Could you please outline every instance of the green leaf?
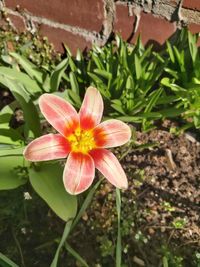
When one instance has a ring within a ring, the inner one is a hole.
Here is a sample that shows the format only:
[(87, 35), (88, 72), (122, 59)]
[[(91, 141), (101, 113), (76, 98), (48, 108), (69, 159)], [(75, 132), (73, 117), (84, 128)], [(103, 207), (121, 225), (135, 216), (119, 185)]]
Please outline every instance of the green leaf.
[(26, 183), (26, 179), (19, 177), (15, 168), (24, 166), (24, 158), (21, 156), (10, 156), (6, 157), (0, 157), (0, 167), (1, 165), (0, 172), (0, 190), (7, 190), (16, 188), (25, 183)]
[(108, 80), (112, 79), (112, 74), (104, 70), (96, 69), (94, 69), (94, 72), (104, 78)]
[(75, 250), (66, 242), (65, 245), (65, 249), (79, 262), (80, 262), (83, 267), (89, 267), (89, 265), (87, 263)]
[(30, 181), (32, 185), (35, 190), (46, 202), (49, 206), (62, 220), (67, 221), (75, 217), (77, 210), (77, 198), (74, 196), (68, 194), (64, 188), (62, 176), (63, 176), (63, 169), (59, 163), (45, 163), (40, 166), (38, 171), (35, 169), (30, 169)]
[(164, 70), (168, 73), (172, 75), (172, 77), (176, 78), (174, 79), (179, 79), (179, 72), (178, 71), (167, 68), (164, 68)]
[(195, 35), (194, 37), (190, 31), (188, 31), (188, 38), (189, 48), (193, 63), (194, 64), (196, 60), (198, 52), (197, 43), (196, 45), (196, 40)]
[(13, 52), (11, 52), (10, 55), (15, 58), (15, 59), (22, 67), (32, 79), (36, 79), (41, 85), (43, 82), (43, 73), (39, 70), (37, 66), (32, 63), (26, 58), (23, 56)]
[(72, 91), (73, 91), (79, 95), (79, 87), (76, 76), (75, 75), (73, 72), (70, 72), (69, 76), (70, 78), (70, 82)]
[(102, 179), (100, 179), (90, 190), (83, 203), (76, 217), (73, 222), (72, 227), (71, 225), (71, 230), (75, 229), (73, 228), (75, 227), (82, 216), (87, 208), (90, 204), (93, 198), (93, 196), (95, 192), (99, 186), (102, 181)]
[(88, 72), (88, 75), (91, 77), (95, 84), (103, 84), (103, 83), (102, 79), (97, 76), (97, 75), (90, 72)]
[(57, 249), (53, 260), (50, 266), (51, 267), (57, 267), (57, 264), (61, 248), (62, 248), (70, 232), (72, 221), (71, 219), (66, 223), (62, 237)]
[(73, 91), (71, 90), (69, 90), (67, 91), (69, 96), (76, 105), (79, 109), (81, 105), (81, 100), (79, 95)]
[(178, 97), (174, 95), (167, 96), (163, 94), (163, 95), (160, 96), (157, 102), (157, 105), (174, 104), (172, 103), (175, 102), (179, 100), (179, 97)]
[[(0, 142), (4, 143), (2, 141), (3, 136), (4, 137), (8, 137), (9, 143), (13, 143), (11, 142), (15, 143), (16, 141), (23, 140), (23, 139), (19, 132), (15, 129), (13, 129), (8, 126), (8, 128), (4, 128), (0, 128)], [(0, 126), (1, 127), (1, 124)]]
[(169, 109), (160, 110), (159, 113), (163, 115), (162, 116), (165, 118), (168, 118), (173, 117), (171, 118), (179, 116), (185, 111), (182, 107), (182, 110), (180, 107), (179, 109), (173, 108), (167, 108)]
[(134, 58), (135, 62), (135, 67), (137, 81), (138, 80), (141, 78), (142, 74), (142, 67), (139, 59), (137, 55), (135, 54)]
[(19, 148), (5, 149), (1, 149), (0, 147), (0, 157), (15, 156), (23, 156), (23, 153), (24, 147), (17, 147)]
[(105, 69), (102, 62), (101, 61), (99, 56), (98, 56), (94, 53), (92, 53), (92, 58), (96, 65), (99, 70), (105, 70)]
[[(6, 256), (2, 253), (0, 252), (0, 266), (5, 267), (18, 267), (20, 266), (16, 264)], [(1, 265), (1, 264), (5, 263), (5, 265)]]
[(69, 62), (68, 58), (65, 58), (63, 61), (58, 64), (53, 72), (52, 72), (50, 80), (51, 89), (52, 93), (53, 91), (57, 91), (59, 87), (60, 82), (65, 71), (67, 67)]
[(31, 78), (26, 74), (20, 71), (6, 67), (0, 66), (0, 74), (5, 76), (10, 79), (15, 80), (20, 83), (23, 84), (26, 89), (27, 92), (31, 95), (37, 94), (38, 93), (42, 93), (42, 87), (38, 85), (38, 84), (35, 80)]
[(96, 190), (100, 184), (102, 180), (99, 180), (92, 188), (89, 192), (84, 201), (74, 221), (70, 220), (66, 223), (64, 231), (60, 242), (56, 252), (52, 263), (50, 267), (57, 267), (57, 265), (59, 254), (61, 249), (64, 244), (65, 240), (66, 241), (69, 234), (73, 229), (76, 225), (80, 219), (91, 202), (94, 194)]
[(159, 89), (153, 92), (149, 98), (150, 98), (146, 107), (144, 111), (144, 113), (149, 113), (155, 105), (159, 98), (163, 90), (162, 88)]
[(40, 127), (40, 123), (39, 116), (37, 110), (30, 97), (25, 90), (22, 84), (19, 84), (14, 81), (15, 80), (8, 79), (2, 76), (0, 76), (0, 82), (4, 83), (10, 90), (20, 105), (23, 110), (24, 118), (25, 118), (25, 122), (28, 127), (28, 131), (30, 129), (34, 134), (35, 137), (37, 137), (41, 135)]
[(175, 61), (175, 59), (174, 55), (173, 50), (170, 43), (169, 42), (168, 40), (167, 42), (166, 42), (169, 55), (172, 63), (176, 62)]
[(168, 77), (164, 77), (163, 79), (162, 77), (161, 84), (165, 86), (170, 87), (171, 83), (171, 81)]
[(144, 114), (145, 113), (141, 114), (140, 114), (137, 116), (122, 116), (116, 118), (125, 122), (141, 122), (142, 119), (158, 119), (162, 117), (162, 115), (158, 112), (151, 112)]
[[(21, 138), (18, 138), (19, 133), (16, 130), (12, 129), (0, 129), (0, 144), (9, 144), (15, 146), (19, 146), (21, 144), (20, 139)], [(16, 133), (17, 135), (14, 134)]]
[(117, 104), (113, 103), (112, 105), (111, 103), (111, 107), (119, 113), (125, 115), (125, 113), (122, 107), (123, 106), (121, 106)]
[[(11, 114), (9, 113), (5, 113), (3, 112), (0, 116), (0, 124), (5, 123), (9, 124), (10, 120), (12, 116), (12, 112)], [(2, 110), (1, 111), (2, 113)]]
[(180, 52), (177, 48), (176, 46), (173, 46), (175, 56), (177, 60), (180, 67), (181, 72), (185, 72), (184, 56), (185, 55), (184, 53), (184, 50), (183, 50)]
[(164, 256), (162, 260), (163, 264), (163, 266), (161, 267), (169, 267), (168, 262), (168, 260), (166, 256)]

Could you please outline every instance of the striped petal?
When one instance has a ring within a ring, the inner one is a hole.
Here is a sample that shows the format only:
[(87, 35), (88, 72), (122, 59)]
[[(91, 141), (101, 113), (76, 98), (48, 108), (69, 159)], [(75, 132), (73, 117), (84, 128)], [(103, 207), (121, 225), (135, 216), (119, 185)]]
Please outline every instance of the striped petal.
[(33, 162), (51, 160), (55, 159), (64, 158), (67, 156), (70, 151), (70, 146), (69, 144), (64, 137), (59, 134), (49, 134), (40, 137), (31, 142), (25, 149), (23, 153), (25, 158), (30, 161), (35, 161)]
[(103, 100), (101, 96), (101, 95), (97, 89), (93, 87), (89, 87), (86, 92), (81, 108), (79, 112), (80, 118), (80, 124), (81, 128), (86, 130), (89, 129), (93, 128), (98, 124), (100, 123), (103, 113)]
[(73, 195), (75, 195), (87, 190), (92, 183), (94, 178), (95, 173), (95, 169), (94, 162), (91, 156), (87, 154), (75, 153), (71, 152), (73, 153), (70, 153), (64, 170), (63, 179), (65, 188), (67, 192)]
[(95, 166), (105, 177), (111, 183), (118, 188), (125, 189), (128, 187), (128, 183), (126, 175), (120, 164), (118, 160), (114, 155), (113, 153), (105, 149), (97, 149), (92, 151), (91, 150), (90, 154), (94, 160)]
[(131, 131), (130, 127), (126, 124), (118, 120), (112, 119), (103, 122), (96, 127), (95, 126), (94, 133), (95, 141), (97, 146), (106, 148), (120, 146), (126, 143), (130, 140), (131, 136)]
[(46, 119), (58, 132), (64, 136), (67, 136), (72, 133), (73, 130), (77, 127), (79, 123), (79, 119), (78, 114), (72, 105), (61, 98), (57, 96), (50, 94), (44, 94), (40, 97), (39, 102), (39, 104), (41, 111)]

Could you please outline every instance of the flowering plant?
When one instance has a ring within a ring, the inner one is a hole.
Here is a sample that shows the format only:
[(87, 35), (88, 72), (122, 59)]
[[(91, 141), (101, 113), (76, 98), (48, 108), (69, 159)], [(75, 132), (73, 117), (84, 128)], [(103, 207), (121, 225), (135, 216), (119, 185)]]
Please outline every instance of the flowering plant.
[(64, 158), (68, 156), (63, 175), (63, 180), (65, 188), (67, 192), (74, 195), (82, 192), (89, 188), (93, 181), (95, 174), (95, 166), (116, 188), (127, 188), (128, 184), (126, 176), (119, 162), (112, 152), (106, 149), (107, 148), (119, 146), (124, 144), (130, 140), (131, 134), (130, 128), (124, 123), (118, 120), (112, 119), (100, 123), (103, 112), (103, 100), (97, 88), (89, 87), (86, 92), (79, 114), (70, 103), (57, 96), (49, 94), (43, 94), (39, 100), (39, 106), (44, 116), (47, 120), (58, 132), (58, 134), (48, 134), (40, 137), (31, 142), (24, 150), (24, 156), (27, 160), (35, 162)]

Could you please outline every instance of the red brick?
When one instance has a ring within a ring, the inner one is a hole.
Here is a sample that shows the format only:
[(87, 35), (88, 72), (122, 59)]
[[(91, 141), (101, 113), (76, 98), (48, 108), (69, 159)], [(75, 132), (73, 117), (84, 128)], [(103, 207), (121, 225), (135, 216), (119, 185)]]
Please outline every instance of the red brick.
[(171, 23), (164, 19), (156, 17), (151, 14), (142, 12), (140, 20), (138, 29), (133, 39), (129, 39), (131, 36), (136, 18), (135, 16), (129, 16), (128, 9), (128, 7), (123, 5), (116, 5), (116, 18), (114, 28), (115, 32), (116, 32), (120, 33), (123, 38), (132, 42), (136, 42), (135, 41), (139, 34), (140, 34), (143, 42), (145, 44), (149, 41), (154, 41), (161, 45), (175, 32), (176, 28), (175, 23)]
[(21, 32), (25, 31), (25, 27), (24, 22), (22, 18), (18, 16), (9, 14), (9, 15), (7, 14), (5, 18), (1, 18), (0, 21), (0, 26), (2, 29), (6, 29), (6, 28), (9, 24), (9, 19), (11, 22), (16, 28), (19, 32)]
[(8, 23), (6, 22), (4, 18), (1, 18), (0, 21), (0, 30), (5, 29), (5, 27), (6, 27)]
[(197, 10), (199, 10), (200, 12), (200, 0), (183, 0), (183, 2), (182, 6), (186, 8)]
[(25, 27), (24, 22), (22, 18), (18, 16), (10, 14), (9, 16), (8, 16), (13, 24), (19, 32), (21, 32), (25, 31), (26, 28)]
[[(189, 23), (188, 29), (194, 34), (195, 33), (199, 33), (200, 31), (200, 24), (191, 23), (190, 25)], [(200, 38), (198, 38), (198, 40), (197, 45), (200, 46)]]
[(44, 25), (40, 25), (39, 32), (42, 36), (44, 36), (48, 37), (49, 41), (54, 45), (56, 51), (61, 52), (61, 53), (64, 52), (63, 44), (65, 44), (70, 48), (71, 52), (75, 55), (78, 48), (83, 51), (83, 50), (91, 48), (91, 43), (83, 38), (83, 37), (77, 35), (66, 31), (61, 29), (53, 28), (43, 24)]
[(152, 42), (152, 41), (162, 46), (166, 39), (168, 39), (176, 30), (176, 28), (175, 23), (171, 23), (168, 21), (162, 18), (156, 17), (151, 14), (142, 12), (140, 21), (138, 29), (136, 33), (136, 37), (135, 38), (140, 34), (142, 39), (143, 44), (147, 44), (147, 42)]
[(200, 24), (191, 23), (188, 27), (191, 32), (194, 33), (199, 33), (200, 31)]
[(133, 29), (136, 17), (134, 16), (136, 15), (130, 16), (129, 17), (128, 8), (129, 7), (122, 5), (116, 5), (116, 17), (114, 27), (114, 31), (118, 33), (122, 36), (123, 39), (129, 39), (133, 31)]
[(76, 26), (90, 30), (94, 30), (98, 32), (101, 30), (104, 17), (103, 0), (70, 0), (72, 1), (66, 0), (46, 0), (42, 1), (34, 0), (5, 0), (6, 6), (10, 8), (15, 9), (18, 4), (22, 10), (24, 9), (28, 10), (32, 14), (36, 16), (40, 16), (60, 23), (67, 24), (72, 26)]

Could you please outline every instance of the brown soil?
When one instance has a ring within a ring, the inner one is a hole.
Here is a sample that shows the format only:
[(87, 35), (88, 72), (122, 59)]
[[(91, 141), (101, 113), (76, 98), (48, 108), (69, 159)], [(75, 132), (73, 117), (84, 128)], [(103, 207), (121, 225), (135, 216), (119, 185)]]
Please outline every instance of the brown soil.
[[(179, 136), (176, 136), (169, 133), (169, 129), (163, 127), (159, 130), (154, 130), (148, 133), (136, 132), (137, 147), (143, 144), (152, 143), (156, 143), (156, 147), (141, 150), (134, 148), (128, 153), (122, 161), (123, 166), (129, 178), (129, 190), (122, 192), (122, 236), (124, 253), (123, 258), (127, 266), (151, 266), (153, 267), (162, 266), (162, 259), (163, 255), (173, 254), (172, 260), (169, 259), (169, 266), (198, 266), (193, 263), (194, 253), (199, 250), (200, 243), (200, 143), (196, 140), (196, 136), (190, 133), (186, 133)], [(91, 206), (83, 218), (82, 224), (76, 229), (83, 235), (73, 236), (71, 242), (77, 249), (87, 259), (90, 266), (94, 266), (98, 262), (102, 264), (101, 266), (114, 266), (114, 249), (117, 233), (116, 224), (115, 191), (106, 181), (96, 194)], [(107, 248), (111, 252), (103, 258), (99, 253), (104, 254), (103, 243), (106, 244), (108, 240), (112, 243)], [(87, 250), (92, 251), (89, 256), (85, 251), (85, 239), (92, 240), (87, 246)], [(177, 257), (180, 256), (182, 265), (173, 265)], [(123, 147), (124, 152), (127, 153), (128, 147)]]

